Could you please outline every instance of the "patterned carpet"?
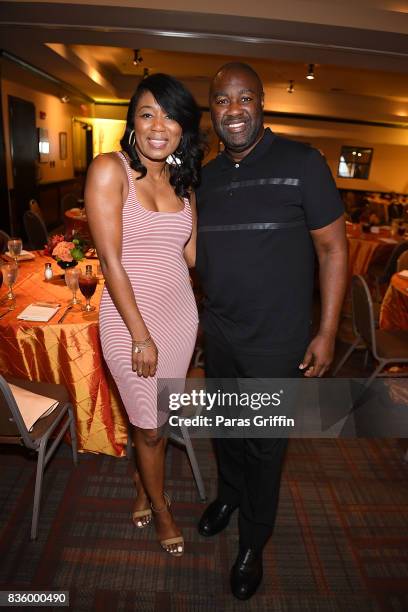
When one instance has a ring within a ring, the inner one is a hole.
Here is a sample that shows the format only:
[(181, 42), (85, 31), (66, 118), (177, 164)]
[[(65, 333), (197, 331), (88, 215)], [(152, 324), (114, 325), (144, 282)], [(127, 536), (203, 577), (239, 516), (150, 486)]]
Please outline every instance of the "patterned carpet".
[[(275, 534), (264, 553), (265, 578), (259, 592), (247, 603), (237, 601), (229, 594), (228, 579), (230, 567), (235, 558), (237, 546), (236, 516), (225, 532), (211, 540), (202, 539), (196, 531), (195, 524), (204, 506), (199, 502), (185, 453), (172, 445), (167, 456), (168, 488), (174, 500), (174, 512), (186, 540), (186, 554), (180, 559), (172, 559), (159, 548), (152, 526), (139, 533), (129, 521), (133, 495), (128, 460), (98, 455), (80, 455), (79, 467), (73, 469), (67, 445), (62, 446), (47, 469), (38, 541), (29, 542), (35, 462), (23, 449), (2, 448), (0, 456), (0, 589), (43, 589), (70, 590), (70, 609), (76, 611), (211, 612), (240, 610), (251, 611), (401, 611), (408, 610), (408, 466), (402, 461), (403, 451), (395, 440), (295, 440), (290, 443), (285, 469)], [(204, 440), (195, 440), (195, 447), (210, 499), (215, 493), (215, 465), (210, 443)]]

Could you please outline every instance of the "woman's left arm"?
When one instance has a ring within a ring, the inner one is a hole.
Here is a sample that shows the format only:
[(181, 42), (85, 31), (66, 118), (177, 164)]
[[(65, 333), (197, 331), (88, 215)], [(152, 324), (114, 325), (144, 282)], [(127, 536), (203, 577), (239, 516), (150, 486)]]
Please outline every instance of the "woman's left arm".
[(191, 235), (188, 241), (185, 246), (184, 251), (184, 257), (186, 261), (189, 268), (195, 267), (196, 255), (196, 248), (197, 226), (196, 198), (194, 192), (192, 192), (189, 200), (192, 213), (192, 230)]

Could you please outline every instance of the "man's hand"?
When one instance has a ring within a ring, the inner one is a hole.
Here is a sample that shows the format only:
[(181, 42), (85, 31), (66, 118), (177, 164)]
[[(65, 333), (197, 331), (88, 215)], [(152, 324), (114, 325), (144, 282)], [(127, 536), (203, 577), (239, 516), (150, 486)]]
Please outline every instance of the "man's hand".
[(335, 335), (318, 333), (312, 340), (307, 349), (301, 364), (299, 365), (299, 369), (304, 370), (304, 377), (322, 377), (330, 366), (333, 358), (334, 353)]

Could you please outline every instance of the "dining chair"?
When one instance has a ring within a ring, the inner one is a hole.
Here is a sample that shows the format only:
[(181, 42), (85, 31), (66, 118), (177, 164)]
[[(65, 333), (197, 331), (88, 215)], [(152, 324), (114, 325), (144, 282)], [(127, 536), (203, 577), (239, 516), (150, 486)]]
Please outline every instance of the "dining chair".
[(407, 249), (398, 257), (397, 264), (397, 272), (400, 272), (404, 270), (408, 270), (408, 249)]
[(8, 241), (10, 240), (10, 236), (4, 231), (0, 229), (0, 254), (2, 254), (6, 252), (8, 248)]
[(47, 243), (49, 238), (47, 229), (43, 220), (40, 216), (31, 210), (26, 210), (23, 216), (23, 221), (26, 233), (29, 241), (28, 248), (32, 250), (45, 248), (44, 247)]
[[(194, 449), (191, 440), (187, 427), (183, 425), (180, 425), (180, 434), (171, 431), (168, 435), (168, 439), (173, 441), (177, 444), (183, 446), (186, 450), (198, 492), (200, 501), (205, 502), (207, 498), (205, 487)], [(131, 424), (128, 427), (128, 434), (126, 450), (126, 456), (129, 461), (132, 458), (133, 448), (131, 429)]]
[[(73, 461), (76, 466), (78, 460), (77, 449), (77, 441), (74, 412), (66, 390), (64, 386), (50, 383), (36, 382), (11, 378), (6, 379), (0, 375), (0, 444), (20, 444), (33, 451), (38, 453), (33, 505), (33, 510), (30, 536), (32, 540), (37, 538), (39, 516), (44, 470), (65, 433), (69, 427), (71, 439)], [(53, 398), (58, 401), (57, 407), (47, 416), (38, 420), (34, 425), (31, 431), (27, 429), (10, 387), (9, 383), (39, 395)], [(54, 432), (56, 437), (51, 438)]]
[(30, 199), (29, 204), (29, 210), (33, 212), (38, 215), (42, 220), (43, 218), (43, 214), (41, 209), (36, 199), (32, 198), (34, 199)]
[[(339, 371), (359, 344), (363, 343), (374, 357), (377, 363), (373, 371), (364, 384), (364, 390), (368, 388), (376, 377), (380, 375), (386, 366), (393, 364), (399, 364), (408, 363), (408, 330), (384, 330), (375, 328), (373, 303), (368, 285), (362, 275), (355, 275), (352, 279), (351, 293), (352, 301), (352, 316), (354, 333), (356, 337), (354, 342), (348, 349), (333, 372), (334, 377)], [(395, 376), (394, 372), (389, 376)]]

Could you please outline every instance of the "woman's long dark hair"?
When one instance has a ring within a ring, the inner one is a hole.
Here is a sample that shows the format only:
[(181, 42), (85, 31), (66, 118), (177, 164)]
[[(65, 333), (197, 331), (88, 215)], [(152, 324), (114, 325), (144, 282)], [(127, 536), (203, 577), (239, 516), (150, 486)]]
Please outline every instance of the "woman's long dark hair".
[(158, 73), (150, 76), (141, 81), (132, 97), (128, 108), (125, 132), (120, 142), (122, 149), (129, 155), (131, 168), (140, 173), (139, 179), (146, 175), (147, 170), (140, 160), (135, 147), (129, 144), (129, 139), (134, 126), (135, 110), (142, 94), (149, 91), (163, 110), (171, 116), (182, 127), (182, 137), (176, 155), (182, 162), (182, 165), (170, 165), (170, 182), (178, 196), (185, 197), (199, 184), (200, 167), (204, 149), (199, 128), (201, 113), (191, 93), (177, 79), (165, 74)]

